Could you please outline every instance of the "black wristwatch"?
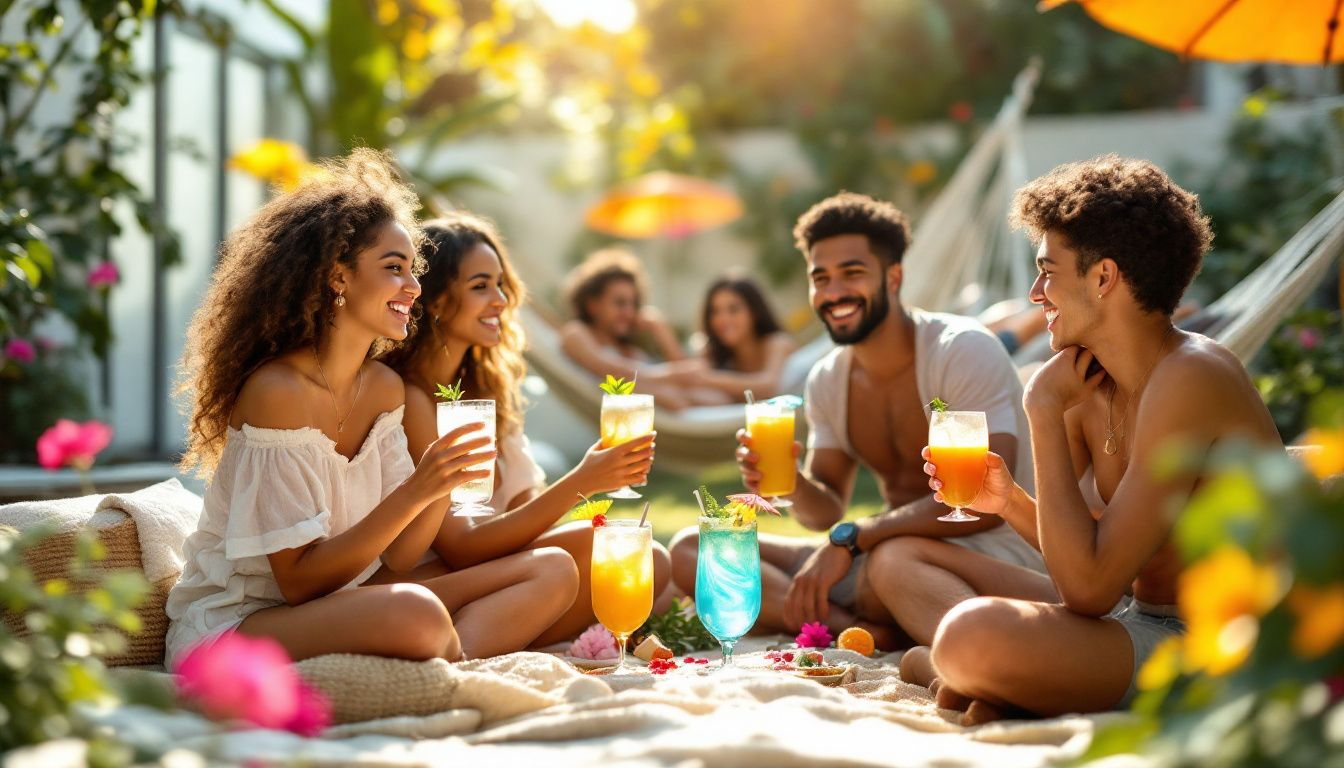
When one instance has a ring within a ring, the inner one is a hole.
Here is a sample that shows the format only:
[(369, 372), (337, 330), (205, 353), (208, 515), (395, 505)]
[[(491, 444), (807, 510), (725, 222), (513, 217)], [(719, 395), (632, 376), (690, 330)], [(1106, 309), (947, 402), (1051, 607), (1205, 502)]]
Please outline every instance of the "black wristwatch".
[(859, 532), (857, 525), (853, 522), (846, 521), (837, 524), (830, 529), (829, 540), (832, 545), (844, 547), (856, 558), (860, 555), (861, 551), (857, 543)]

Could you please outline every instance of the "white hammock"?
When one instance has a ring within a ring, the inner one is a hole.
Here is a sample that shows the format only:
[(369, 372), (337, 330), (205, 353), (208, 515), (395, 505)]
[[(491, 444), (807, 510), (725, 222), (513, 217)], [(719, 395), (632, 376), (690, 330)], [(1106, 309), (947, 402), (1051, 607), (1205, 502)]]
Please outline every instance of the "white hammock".
[[(1032, 279), (1030, 254), (1024, 238), (1013, 236), (1008, 229), (1007, 215), (1013, 191), (1027, 182), (1021, 135), (1022, 122), (1039, 74), (1039, 63), (1034, 61), (1017, 78), (997, 117), (978, 139), (949, 182), (923, 214), (903, 263), (907, 264), (902, 298), (904, 304), (938, 310), (971, 311), (1003, 298), (1026, 295)], [(694, 407), (677, 412), (658, 410), (658, 461), (692, 467), (721, 462), (731, 457), (736, 430), (745, 424), (742, 405)], [(521, 316), (529, 340), (527, 355), (530, 366), (544, 378), (552, 396), (558, 397), (596, 426), (602, 397), (594, 376), (562, 353), (557, 328), (532, 307), (524, 307)], [(794, 352), (786, 364), (779, 391), (801, 395), (809, 369), (834, 346), (824, 334)], [(973, 297), (966, 297), (966, 286), (976, 286)]]

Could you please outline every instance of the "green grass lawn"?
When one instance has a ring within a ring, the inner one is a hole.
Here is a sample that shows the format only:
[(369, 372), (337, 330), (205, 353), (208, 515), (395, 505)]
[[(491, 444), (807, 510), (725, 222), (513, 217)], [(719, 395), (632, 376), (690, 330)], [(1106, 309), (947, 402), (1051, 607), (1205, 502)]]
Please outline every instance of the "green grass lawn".
[[(659, 468), (656, 463), (647, 486), (639, 490), (651, 504), (650, 515), (655, 539), (666, 544), (679, 529), (696, 524), (699, 514), (692, 492), (703, 482), (713, 495), (721, 500), (728, 494), (744, 492), (735, 464), (722, 464), (695, 474), (683, 474)], [(883, 505), (874, 477), (861, 467), (852, 503), (846, 515), (847, 519), (863, 517), (880, 512)], [(758, 531), (784, 535), (819, 535), (804, 528), (786, 510), (782, 510), (783, 517), (760, 515)], [(616, 518), (639, 517), (643, 500), (616, 500), (609, 514)]]

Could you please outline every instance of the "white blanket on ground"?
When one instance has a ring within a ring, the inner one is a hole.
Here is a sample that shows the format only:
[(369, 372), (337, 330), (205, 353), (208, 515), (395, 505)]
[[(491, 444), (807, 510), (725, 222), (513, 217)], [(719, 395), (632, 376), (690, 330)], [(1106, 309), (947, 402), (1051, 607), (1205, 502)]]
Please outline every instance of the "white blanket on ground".
[[(955, 724), (952, 713), (937, 709), (925, 689), (901, 682), (891, 657), (869, 660), (846, 651), (827, 651), (827, 660), (860, 665), (857, 681), (839, 690), (770, 670), (760, 653), (740, 655), (740, 669), (718, 672), (701, 664), (656, 677), (643, 670), (626, 676), (588, 677), (537, 654), (518, 654), (452, 666), (453, 683), (443, 686), (445, 706), (439, 713), (335, 726), (317, 740), (274, 731), (226, 731), (191, 714), (165, 714), (132, 707), (96, 715), (134, 744), (151, 749), (180, 748), (223, 762), (302, 762), (315, 765), (640, 765), (877, 766), (1041, 766), (1079, 756), (1090, 742), (1096, 723), (1116, 715), (998, 723), (969, 729)], [(310, 680), (315, 674), (299, 665)]]

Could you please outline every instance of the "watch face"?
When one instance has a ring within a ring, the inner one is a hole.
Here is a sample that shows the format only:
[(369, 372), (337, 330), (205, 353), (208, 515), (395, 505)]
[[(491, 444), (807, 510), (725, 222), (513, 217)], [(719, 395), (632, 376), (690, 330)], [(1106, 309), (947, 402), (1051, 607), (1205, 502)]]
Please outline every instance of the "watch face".
[(851, 522), (847, 522), (836, 525), (829, 534), (830, 541), (834, 544), (843, 546), (851, 543), (857, 530), (855, 524)]

